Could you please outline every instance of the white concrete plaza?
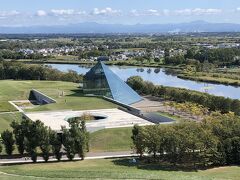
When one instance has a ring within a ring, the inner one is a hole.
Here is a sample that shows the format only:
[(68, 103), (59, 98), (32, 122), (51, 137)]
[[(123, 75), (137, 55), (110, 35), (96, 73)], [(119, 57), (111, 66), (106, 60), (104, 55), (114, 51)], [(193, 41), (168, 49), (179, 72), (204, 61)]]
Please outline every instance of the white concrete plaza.
[(118, 109), (101, 109), (97, 110), (93, 110), (75, 111), (59, 111), (37, 112), (29, 112), (24, 114), (29, 118), (34, 121), (39, 120), (45, 124), (47, 126), (51, 127), (52, 130), (56, 130), (57, 131), (61, 130), (61, 126), (66, 126), (68, 129), (68, 123), (66, 120), (70, 117), (78, 117), (85, 113), (107, 116), (107, 119), (88, 121), (90, 122), (86, 122), (87, 129), (90, 131), (94, 131), (107, 128), (127, 127), (131, 127), (135, 124), (137, 124), (141, 126), (146, 125), (150, 125), (154, 124), (150, 122), (141, 118), (128, 113)]

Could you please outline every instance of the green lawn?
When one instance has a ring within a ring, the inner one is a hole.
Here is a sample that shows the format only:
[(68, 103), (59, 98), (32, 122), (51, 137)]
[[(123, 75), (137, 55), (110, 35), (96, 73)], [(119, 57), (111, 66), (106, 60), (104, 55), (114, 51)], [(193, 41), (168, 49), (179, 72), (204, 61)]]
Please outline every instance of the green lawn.
[[(36, 106), (36, 107), (27, 111), (37, 111), (60, 110), (83, 110), (96, 109), (115, 108), (118, 106), (101, 98), (91, 97), (84, 97), (79, 89), (79, 84), (69, 82), (51, 81), (22, 81), (4, 80), (0, 80), (0, 112), (13, 112), (17, 110), (7, 101), (14, 100), (24, 100), (28, 99), (29, 93), (32, 88), (36, 89), (42, 92), (55, 99), (56, 99), (57, 103), (40, 106)], [(19, 112), (14, 114), (0, 114), (0, 132), (8, 128), (11, 121), (21, 116)], [(62, 97), (58, 96), (64, 92), (64, 96)]]
[(0, 104), (0, 113), (3, 112), (13, 112), (18, 110), (7, 101), (1, 101)]
[(4, 130), (9, 129), (10, 129), (10, 123), (14, 120), (20, 120), (22, 116), (21, 113), (13, 113), (9, 114), (0, 114), (0, 132), (1, 134)]
[[(22, 81), (4, 80), (0, 80), (0, 111), (11, 111), (16, 110), (10, 106), (7, 101), (12, 100), (24, 100), (28, 99), (29, 93), (32, 88), (36, 89), (40, 91), (57, 100), (57, 103), (37, 107), (27, 111), (58, 110), (62, 110), (66, 109), (70, 110), (81, 110), (96, 109), (113, 108), (118, 107), (114, 104), (100, 98), (90, 97), (83, 97), (83, 96), (79, 88), (79, 84), (69, 82), (53, 81)], [(58, 96), (63, 93), (64, 91), (64, 97)]]
[[(181, 180), (186, 180), (190, 179), (195, 180), (205, 180), (222, 179), (235, 180), (239, 179), (240, 167), (233, 166), (231, 167), (224, 167), (205, 170), (192, 171), (188, 170), (174, 169), (170, 167), (165, 167), (161, 165), (144, 165), (140, 164), (134, 165), (128, 161), (130, 159), (100, 159), (98, 160), (89, 160), (70, 162), (48, 163), (29, 164), (21, 165), (4, 166), (0, 166), (0, 171), (5, 173), (12, 174), (12, 176), (4, 175), (0, 174), (0, 179), (36, 179), (36, 177), (41, 177), (49, 179), (68, 179), (73, 178), (96, 179), (163, 179), (170, 180), (174, 179)], [(14, 175), (20, 175), (14, 177)]]
[(131, 138), (132, 132), (132, 128), (116, 128), (112, 129), (106, 129), (95, 132), (90, 135), (90, 152), (104, 152), (123, 151), (131, 151), (132, 142)]

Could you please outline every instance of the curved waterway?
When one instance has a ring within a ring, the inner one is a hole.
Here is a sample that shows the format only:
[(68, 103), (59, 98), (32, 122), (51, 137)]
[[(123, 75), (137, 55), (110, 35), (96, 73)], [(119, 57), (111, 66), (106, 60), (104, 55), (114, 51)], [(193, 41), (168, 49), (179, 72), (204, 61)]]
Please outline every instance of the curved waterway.
[[(190, 89), (190, 90), (194, 90), (202, 92), (207, 92), (214, 95), (228, 97), (234, 99), (240, 99), (240, 87), (238, 87), (223, 85), (208, 83), (198, 82), (191, 80), (186, 80), (178, 78), (177, 76), (169, 73), (163, 68), (134, 67), (124, 66), (109, 66), (111, 70), (115, 73), (122, 79), (125, 81), (130, 77), (133, 76), (140, 76), (145, 80), (150, 81), (155, 84), (160, 85)], [(80, 74), (84, 74), (89, 71), (90, 67), (81, 66), (77, 65), (61, 64), (46, 64), (61, 71), (66, 72), (69, 70), (73, 70), (79, 73)]]

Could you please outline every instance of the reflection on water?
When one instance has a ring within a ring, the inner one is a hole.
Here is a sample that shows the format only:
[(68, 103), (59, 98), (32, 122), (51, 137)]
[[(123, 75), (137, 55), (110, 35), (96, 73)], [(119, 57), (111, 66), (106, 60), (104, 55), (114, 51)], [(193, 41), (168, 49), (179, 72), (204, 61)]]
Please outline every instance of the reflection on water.
[(158, 74), (160, 72), (160, 68), (156, 68), (155, 70), (154, 68), (154, 73)]
[[(167, 86), (184, 88), (198, 91), (202, 92), (206, 92), (219, 96), (223, 96), (232, 98), (236, 99), (240, 99), (240, 87), (236, 87), (223, 85), (219, 85), (208, 83), (198, 82), (190, 80), (184, 80), (179, 78), (175, 75), (172, 74), (171, 70), (167, 70), (160, 68), (149, 68), (145, 67), (139, 68), (139, 67), (117, 66), (109, 66), (112, 71), (116, 73), (119, 77), (125, 81), (131, 76), (141, 76), (144, 80), (153, 82), (154, 84)], [(51, 64), (52, 67), (60, 70), (61, 71), (65, 71), (72, 70), (76, 71), (80, 74), (84, 74), (89, 71), (90, 67), (74, 65), (58, 64)]]

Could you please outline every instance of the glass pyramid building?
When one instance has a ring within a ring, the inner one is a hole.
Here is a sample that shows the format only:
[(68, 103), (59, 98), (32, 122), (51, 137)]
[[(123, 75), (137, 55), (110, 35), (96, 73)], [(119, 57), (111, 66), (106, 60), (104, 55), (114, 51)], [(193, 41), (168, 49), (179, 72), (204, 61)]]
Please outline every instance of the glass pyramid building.
[(129, 105), (137, 102), (142, 100), (142, 98), (130, 87), (114, 73), (103, 63), (103, 62), (99, 61), (98, 62), (89, 72), (88, 71), (84, 77), (83, 88), (83, 90), (84, 94), (105, 96), (121, 103)]

